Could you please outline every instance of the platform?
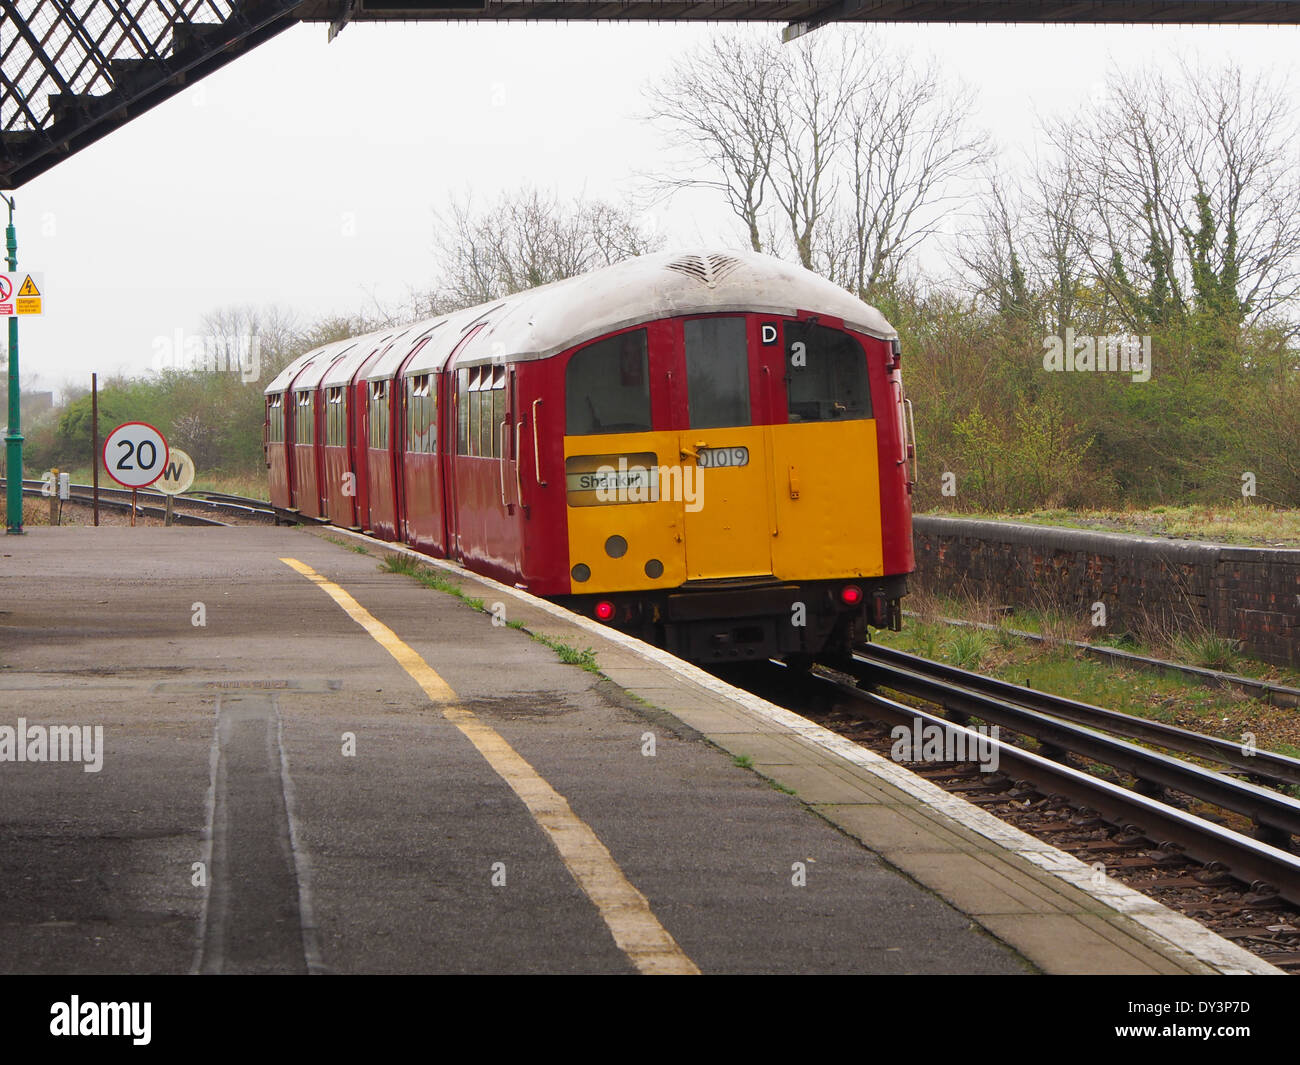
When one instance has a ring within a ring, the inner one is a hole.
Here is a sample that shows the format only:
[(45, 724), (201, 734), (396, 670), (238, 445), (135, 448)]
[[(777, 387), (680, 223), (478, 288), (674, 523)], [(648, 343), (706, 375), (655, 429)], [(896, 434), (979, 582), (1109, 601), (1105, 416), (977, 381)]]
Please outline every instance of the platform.
[[(1091, 870), (887, 762), (678, 660), (520, 593), (442, 564), (449, 578), (498, 615), (379, 566), (385, 549), (332, 529), (37, 528), (0, 546), (0, 726), (103, 728), (102, 762), (0, 761), (0, 967), (9, 972), (642, 972), (1092, 973), (1269, 972), (1270, 966), (1119, 884), (1090, 885)], [(592, 649), (599, 673), (570, 664), (534, 635), (577, 650)]]

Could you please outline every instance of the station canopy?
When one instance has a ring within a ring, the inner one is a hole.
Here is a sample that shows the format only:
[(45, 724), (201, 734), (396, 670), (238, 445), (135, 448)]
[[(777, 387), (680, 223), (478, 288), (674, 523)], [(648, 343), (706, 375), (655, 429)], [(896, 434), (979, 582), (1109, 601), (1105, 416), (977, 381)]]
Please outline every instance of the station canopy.
[(135, 117), (290, 26), (304, 21), (327, 24), (330, 38), (352, 22), (414, 20), (771, 22), (784, 24), (787, 40), (831, 22), (994, 23), (1300, 23), (1300, 0), (962, 0), (554, 0), (112, 0), (6, 0), (0, 30), (0, 188), (15, 189)]

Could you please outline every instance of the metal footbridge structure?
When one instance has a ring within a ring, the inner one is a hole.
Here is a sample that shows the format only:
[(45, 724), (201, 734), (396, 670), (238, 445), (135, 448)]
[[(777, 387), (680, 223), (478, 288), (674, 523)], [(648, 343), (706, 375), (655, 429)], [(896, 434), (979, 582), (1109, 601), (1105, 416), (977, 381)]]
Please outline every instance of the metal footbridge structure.
[(330, 40), (352, 21), (695, 21), (784, 23), (787, 40), (831, 22), (1032, 23), (1147, 23), (1300, 24), (1300, 0), (918, 0), (544, 0), (190, 0), (4, 0), (0, 28), (0, 189), (15, 189), (222, 66), (301, 21), (327, 24)]

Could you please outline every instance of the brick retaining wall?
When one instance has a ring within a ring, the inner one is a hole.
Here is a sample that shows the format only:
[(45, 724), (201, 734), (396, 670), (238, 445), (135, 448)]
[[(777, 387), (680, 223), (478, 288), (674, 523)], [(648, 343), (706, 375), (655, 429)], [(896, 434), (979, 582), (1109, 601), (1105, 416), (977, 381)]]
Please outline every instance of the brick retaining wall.
[(919, 515), (913, 519), (918, 581), (932, 590), (971, 595), (1015, 606), (1040, 607), (1049, 603), (1078, 609), (1081, 617), (1089, 617), (1094, 601), (1106, 604), (1109, 631), (1120, 632), (1137, 624), (1145, 615), (1186, 626), (1201, 627), (1242, 642), (1243, 649), (1254, 658), (1300, 667), (1300, 550), (1243, 547), (998, 522)]

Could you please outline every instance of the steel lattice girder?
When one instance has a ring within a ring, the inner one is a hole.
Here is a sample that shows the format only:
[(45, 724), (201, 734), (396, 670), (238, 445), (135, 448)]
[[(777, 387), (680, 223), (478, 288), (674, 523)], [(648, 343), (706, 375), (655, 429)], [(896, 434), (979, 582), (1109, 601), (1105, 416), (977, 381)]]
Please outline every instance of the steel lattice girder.
[(296, 21), (292, 13), (301, 0), (6, 0), (4, 21), (0, 31), (0, 188), (15, 188)]

